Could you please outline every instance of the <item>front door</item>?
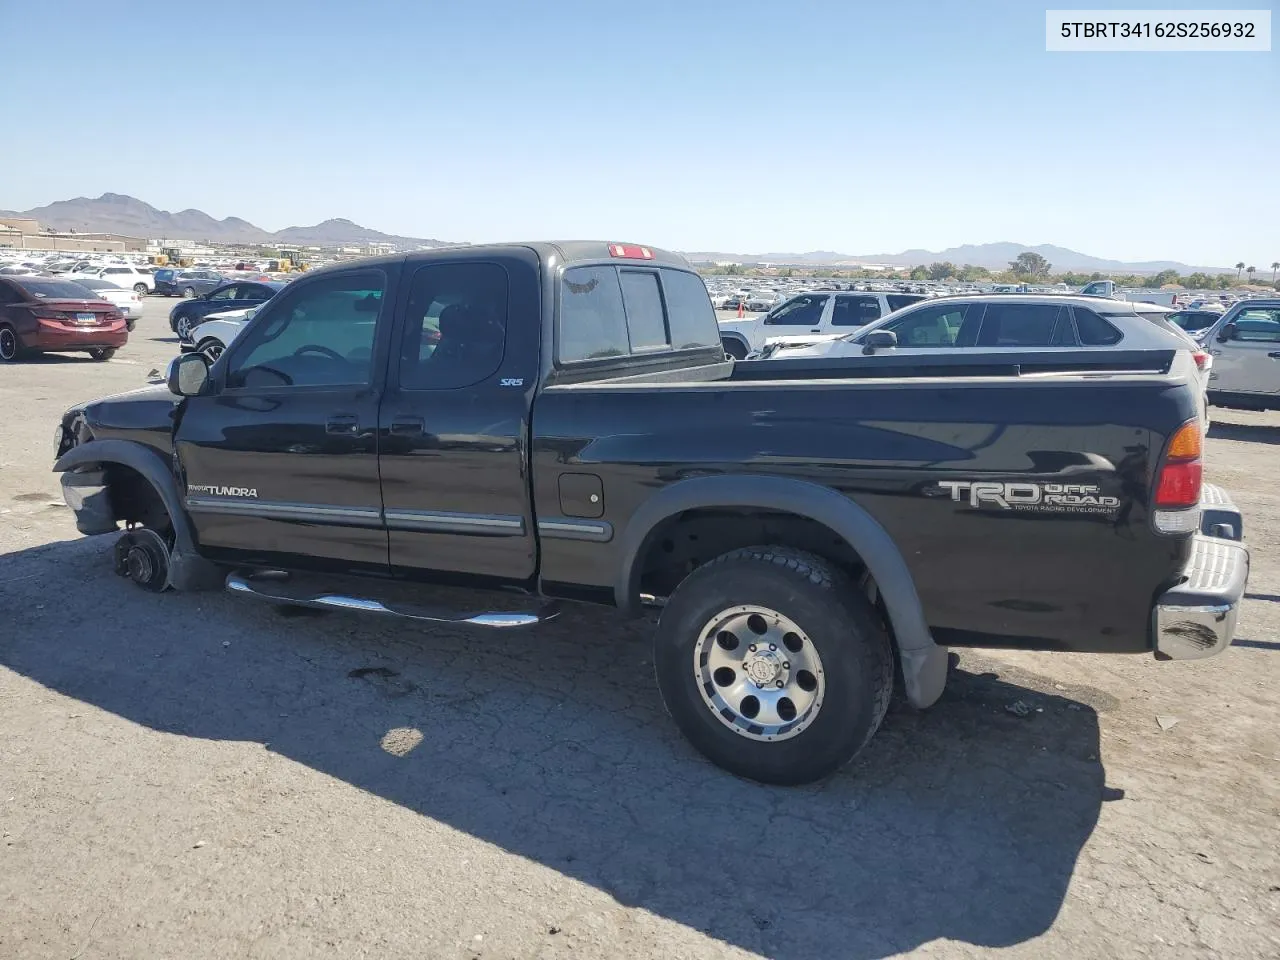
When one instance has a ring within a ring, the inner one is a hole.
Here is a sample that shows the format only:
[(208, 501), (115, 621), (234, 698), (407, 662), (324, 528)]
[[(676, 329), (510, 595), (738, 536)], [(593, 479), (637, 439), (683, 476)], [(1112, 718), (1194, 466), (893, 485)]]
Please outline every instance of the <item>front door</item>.
[(215, 560), (332, 569), (387, 568), (387, 538), (382, 516), (378, 466), (377, 418), (389, 323), (383, 301), (394, 280), (387, 269), (366, 267), (300, 280), (261, 312), (214, 366), (212, 394), (186, 399), (176, 436), (176, 448), (186, 483), (186, 502), (203, 552)]
[(1280, 308), (1246, 308), (1235, 318), (1231, 338), (1224, 342), (1214, 342), (1211, 351), (1214, 361), (1211, 373), (1211, 390), (1219, 392), (1275, 396), (1280, 393)]
[(506, 582), (529, 581), (536, 571), (536, 546), (526, 463), (531, 399), (538, 377), (540, 322), (538, 261), (531, 251), (514, 248), (508, 254), (422, 265), (403, 278), (399, 312), (404, 318), (388, 370), (388, 386), (380, 414), (380, 468), (391, 565), (399, 572), (434, 579), (451, 572)]

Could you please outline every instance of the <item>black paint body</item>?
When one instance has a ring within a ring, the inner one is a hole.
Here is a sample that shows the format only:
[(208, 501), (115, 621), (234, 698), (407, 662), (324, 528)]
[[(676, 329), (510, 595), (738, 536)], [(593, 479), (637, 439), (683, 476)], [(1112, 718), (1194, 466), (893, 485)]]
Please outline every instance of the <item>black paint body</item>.
[[(103, 400), (67, 414), (83, 418), (94, 437), (132, 438), (175, 457), (175, 477), (190, 499), (200, 486), (253, 488), (257, 508), (284, 511), (274, 515), (192, 509), (200, 552), (214, 560), (514, 588), (574, 599), (616, 602), (633, 516), (657, 492), (690, 477), (786, 477), (834, 489), (870, 514), (891, 536), (911, 572), (934, 638), (942, 644), (1127, 652), (1150, 650), (1149, 621), (1153, 599), (1174, 581), (1190, 552), (1190, 540), (1155, 535), (1148, 515), (1155, 470), (1170, 434), (1197, 414), (1192, 390), (1182, 379), (1152, 374), (1108, 379), (972, 377), (973, 360), (954, 359), (954, 377), (922, 376), (919, 362), (902, 363), (892, 380), (882, 357), (851, 360), (832, 373), (787, 360), (741, 365), (730, 374), (718, 354), (605, 362), (558, 370), (553, 360), (557, 286), (566, 262), (607, 259), (608, 254), (538, 244), (445, 250), (362, 263), (386, 272), (387, 288), (374, 351), (374, 381), (362, 390), (226, 391), (215, 364), (213, 393), (176, 403), (163, 387)], [(500, 369), (479, 384), (456, 390), (402, 390), (392, 357), (407, 288), (415, 270), (434, 263), (478, 260), (503, 266), (509, 281), (507, 343)], [(1095, 485), (1121, 505), (1107, 516), (1003, 510), (952, 499), (940, 480), (1028, 481)], [(337, 435), (325, 428), (336, 417), (355, 418), (355, 430)], [(306, 516), (315, 507), (335, 508), (332, 516)], [(253, 321), (263, 323), (276, 300)]]

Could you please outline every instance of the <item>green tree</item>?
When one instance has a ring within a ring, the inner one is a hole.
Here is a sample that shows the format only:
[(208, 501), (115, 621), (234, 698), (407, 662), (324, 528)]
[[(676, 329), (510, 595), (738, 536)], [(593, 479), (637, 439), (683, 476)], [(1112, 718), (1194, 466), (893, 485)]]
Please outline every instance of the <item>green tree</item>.
[(1249, 279), (1249, 283), (1252, 284), (1254, 276), (1257, 271), (1256, 266), (1248, 266), (1245, 271), (1248, 275)]
[(916, 266), (911, 269), (908, 277), (912, 280), (925, 280), (929, 279), (929, 272), (927, 268), (923, 266)]
[(1184, 282), (1186, 286), (1192, 289), (1204, 289), (1214, 286), (1214, 278), (1201, 272), (1195, 272), (1188, 276)]
[(1016, 274), (1035, 278), (1048, 277), (1052, 266), (1042, 255), (1027, 251), (1018, 255), (1010, 264), (1010, 269)]
[(951, 262), (934, 262), (928, 266), (928, 275), (930, 279), (936, 281), (945, 280), (956, 275), (956, 268)]
[(1237, 270), (1237, 280), (1241, 279), (1240, 278), (1240, 272), (1245, 268), (1245, 264), (1242, 260), (1235, 265), (1235, 267)]
[(1144, 286), (1154, 289), (1157, 289), (1166, 284), (1181, 282), (1181, 278), (1177, 271), (1171, 269), (1167, 269), (1152, 276), (1145, 282)]
[(1223, 273), (1218, 276), (1216, 285), (1218, 289), (1225, 290), (1229, 289), (1233, 286), (1233, 281), (1229, 274)]
[(959, 270), (958, 275), (959, 279), (967, 282), (971, 282), (987, 278), (991, 275), (989, 270), (985, 267), (968, 264), (963, 264)]

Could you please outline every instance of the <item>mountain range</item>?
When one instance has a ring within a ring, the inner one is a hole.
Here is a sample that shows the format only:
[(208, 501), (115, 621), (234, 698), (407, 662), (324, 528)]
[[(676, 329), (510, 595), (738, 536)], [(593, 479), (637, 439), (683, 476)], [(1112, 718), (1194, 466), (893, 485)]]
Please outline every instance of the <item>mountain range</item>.
[(406, 249), (446, 245), (443, 241), (390, 235), (361, 226), (347, 219), (330, 219), (312, 226), (292, 226), (272, 233), (238, 217), (216, 219), (200, 210), (188, 209), (173, 213), (126, 195), (106, 193), (97, 198), (78, 197), (19, 212), (0, 212), (0, 216), (29, 217), (60, 231), (115, 233), (139, 238), (199, 241), (232, 244), (270, 244), (329, 247), (387, 242)]
[(695, 262), (736, 262), (746, 264), (761, 263), (855, 267), (868, 264), (908, 267), (939, 262), (950, 262), (958, 266), (966, 264), (1002, 271), (1022, 252), (1040, 253), (1051, 265), (1054, 271), (1154, 274), (1166, 270), (1174, 270), (1181, 274), (1195, 272), (1214, 273), (1235, 272), (1234, 268), (1194, 266), (1175, 261), (1123, 261), (1097, 257), (1051, 244), (1020, 244), (1006, 241), (980, 244), (968, 244), (937, 251), (911, 249), (898, 253), (856, 255), (827, 251), (800, 253), (772, 252), (748, 255), (714, 252), (692, 252), (684, 254)]
[[(445, 241), (385, 234), (344, 219), (329, 219), (312, 226), (292, 226), (272, 233), (236, 216), (219, 220), (195, 208), (172, 213), (126, 195), (107, 193), (95, 199), (81, 197), (19, 212), (0, 211), (0, 215), (29, 217), (60, 231), (115, 233), (134, 237), (226, 243), (330, 247), (390, 243), (402, 249), (443, 246)], [(779, 252), (752, 254), (713, 252), (685, 252), (692, 262), (724, 262), (856, 267), (865, 264), (912, 266), (941, 261), (1002, 270), (1022, 252), (1036, 252), (1045, 258), (1056, 271), (1120, 273), (1155, 273), (1169, 269), (1185, 274), (1197, 271), (1208, 273), (1232, 272), (1235, 268), (1194, 266), (1174, 261), (1149, 261), (1131, 262), (1097, 257), (1051, 244), (1028, 245), (1008, 242), (961, 245), (937, 251), (912, 249), (897, 253), (855, 255), (823, 250), (803, 253)]]

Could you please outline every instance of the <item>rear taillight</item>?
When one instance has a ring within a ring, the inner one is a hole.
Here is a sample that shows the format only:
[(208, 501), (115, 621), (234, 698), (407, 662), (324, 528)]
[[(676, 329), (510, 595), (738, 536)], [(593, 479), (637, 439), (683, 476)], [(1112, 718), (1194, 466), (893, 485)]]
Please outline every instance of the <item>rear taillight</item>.
[(1157, 532), (1171, 535), (1192, 533), (1199, 527), (1200, 515), (1199, 507), (1203, 474), (1201, 425), (1198, 419), (1185, 424), (1176, 431), (1170, 440), (1160, 467), (1155, 486), (1153, 521)]
[(1204, 351), (1197, 351), (1193, 353), (1193, 358), (1199, 371), (1204, 372), (1207, 368), (1210, 361), (1210, 355)]

